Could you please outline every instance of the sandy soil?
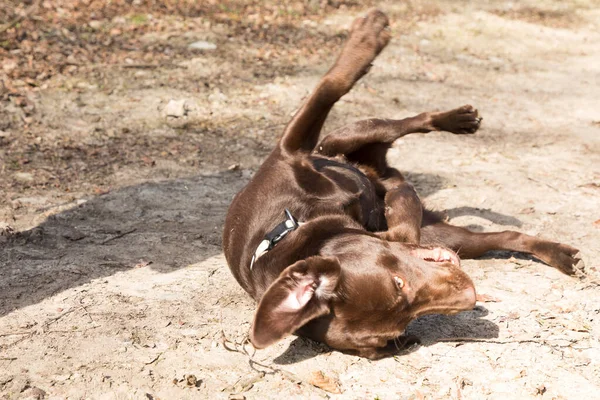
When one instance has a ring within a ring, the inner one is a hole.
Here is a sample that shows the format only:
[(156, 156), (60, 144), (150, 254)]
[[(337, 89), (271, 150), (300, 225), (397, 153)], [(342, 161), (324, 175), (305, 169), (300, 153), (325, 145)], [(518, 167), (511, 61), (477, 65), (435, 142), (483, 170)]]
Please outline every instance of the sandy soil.
[[(27, 104), (3, 103), (0, 142), (0, 231), (0, 398), (104, 398), (108, 399), (265, 398), (416, 399), (580, 399), (597, 397), (600, 389), (600, 200), (600, 8), (591, 1), (460, 2), (441, 1), (377, 4), (393, 18), (395, 37), (367, 76), (335, 107), (326, 129), (371, 116), (399, 118), (427, 110), (444, 110), (468, 103), (477, 106), (484, 119), (480, 133), (469, 137), (439, 133), (401, 138), (390, 153), (390, 162), (406, 173), (430, 207), (447, 212), (451, 222), (482, 231), (513, 229), (578, 246), (589, 270), (587, 279), (570, 278), (528, 257), (501, 252), (463, 264), (488, 301), (479, 303), (475, 310), (450, 317), (433, 315), (416, 320), (408, 329), (424, 342), (393, 357), (375, 362), (331, 351), (325, 346), (294, 336), (258, 353), (243, 345), (255, 305), (232, 278), (220, 249), (222, 225), (229, 201), (253, 174), (291, 114), (331, 62), (353, 16), (366, 9), (355, 6), (330, 7), (325, 14), (298, 20), (271, 42), (262, 35), (245, 36), (228, 25), (204, 21), (201, 17), (175, 19), (169, 30), (142, 36), (146, 42), (184, 47), (202, 39), (217, 44), (217, 49), (184, 54), (157, 68), (96, 66), (53, 76), (40, 89), (27, 94)], [(185, 117), (168, 117), (165, 110), (170, 100), (186, 100)], [(286, 34), (302, 43), (299, 54), (281, 43)]]

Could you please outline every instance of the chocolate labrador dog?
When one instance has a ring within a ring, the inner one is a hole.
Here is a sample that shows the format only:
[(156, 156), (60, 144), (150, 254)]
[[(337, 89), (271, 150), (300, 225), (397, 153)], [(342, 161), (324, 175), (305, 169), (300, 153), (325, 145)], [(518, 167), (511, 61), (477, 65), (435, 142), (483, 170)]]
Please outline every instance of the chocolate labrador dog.
[(395, 140), (407, 134), (446, 131), (456, 134), (472, 134), (480, 127), (481, 118), (470, 104), (445, 112), (427, 112), (403, 120), (369, 119), (335, 130), (319, 142), (321, 128), (331, 108), (368, 70), (372, 62), (390, 40), (388, 18), (380, 11), (374, 10), (353, 22), (349, 36), (337, 60), (287, 126), (279, 142), (250, 182), (233, 200), (226, 219), (223, 242), (225, 256), (236, 280), (259, 303), (249, 337), (255, 348), (264, 348), (293, 333), (323, 342), (335, 349), (370, 358), (381, 358), (397, 352), (407, 324), (417, 316), (434, 313), (451, 314), (474, 308), (477, 294), (472, 281), (460, 267), (460, 258), (475, 258), (491, 250), (507, 250), (527, 253), (567, 274), (573, 274), (579, 261), (576, 248), (515, 232), (477, 233), (445, 223), (439, 215), (425, 209), (411, 185), (406, 182), (400, 172), (386, 164), (386, 152)]

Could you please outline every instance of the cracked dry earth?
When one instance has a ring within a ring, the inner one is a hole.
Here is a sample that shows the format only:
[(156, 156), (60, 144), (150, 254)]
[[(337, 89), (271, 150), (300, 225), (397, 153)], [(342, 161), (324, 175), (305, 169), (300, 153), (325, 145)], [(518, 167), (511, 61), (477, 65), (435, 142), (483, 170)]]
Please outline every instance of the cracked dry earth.
[[(322, 345), (294, 336), (256, 354), (242, 345), (255, 307), (230, 274), (220, 248), (222, 224), (231, 197), (249, 180), (290, 115), (335, 57), (335, 45), (324, 59), (310, 60), (294, 69), (273, 72), (274, 79), (231, 79), (198, 91), (195, 85), (218, 70), (244, 77), (249, 73), (217, 51), (181, 62), (182, 68), (114, 72), (112, 79), (119, 90), (103, 92), (84, 76), (75, 76), (77, 92), (52, 85), (35, 96), (41, 116), (40, 140), (52, 140), (53, 135), (70, 135), (73, 142), (93, 145), (101, 134), (113, 135), (120, 146), (157, 145), (170, 154), (202, 148), (196, 164), (167, 157), (157, 150), (141, 162), (107, 168), (98, 160), (98, 173), (78, 182), (69, 192), (50, 186), (43, 190), (25, 186), (5, 194), (0, 209), (4, 232), (0, 239), (0, 397), (5, 398), (105, 398), (110, 399), (263, 398), (418, 399), (592, 399), (600, 392), (600, 294), (598, 270), (600, 255), (600, 31), (600, 9), (592, 1), (522, 2), (518, 10), (502, 3), (435, 2), (436, 16), (403, 29), (401, 4), (389, 2), (377, 6), (390, 14), (396, 35), (365, 78), (334, 109), (325, 130), (371, 116), (398, 118), (429, 110), (445, 110), (464, 104), (476, 105), (484, 119), (482, 129), (474, 136), (455, 136), (445, 133), (407, 136), (396, 143), (389, 156), (391, 164), (404, 171), (430, 207), (446, 211), (451, 222), (480, 231), (513, 229), (578, 246), (590, 274), (584, 280), (568, 277), (528, 257), (502, 252), (462, 263), (485, 300), (472, 311), (453, 316), (432, 315), (418, 319), (408, 329), (424, 342), (385, 360), (372, 361), (331, 351)], [(346, 29), (358, 10), (338, 9), (318, 22), (308, 21), (303, 28), (334, 37)], [(186, 99), (190, 105), (184, 120), (167, 120), (161, 112), (170, 99)], [(227, 31), (197, 33), (218, 40)], [(152, 84), (163, 79), (179, 82), (175, 87)], [(34, 179), (43, 179), (47, 170), (34, 171)], [(3, 168), (17, 180), (25, 177)], [(171, 36), (184, 38), (183, 30)]]

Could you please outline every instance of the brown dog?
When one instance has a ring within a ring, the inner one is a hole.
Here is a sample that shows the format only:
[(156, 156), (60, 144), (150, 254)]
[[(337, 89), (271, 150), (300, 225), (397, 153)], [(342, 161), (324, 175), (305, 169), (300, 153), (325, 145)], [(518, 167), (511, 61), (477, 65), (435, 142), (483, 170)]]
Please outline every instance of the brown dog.
[(224, 252), (233, 274), (242, 287), (259, 302), (250, 337), (255, 347), (263, 348), (294, 332), (325, 343), (333, 348), (371, 358), (379, 358), (396, 352), (398, 341), (410, 321), (419, 316), (432, 313), (451, 314), (474, 308), (476, 297), (472, 281), (460, 268), (459, 258), (475, 258), (491, 250), (509, 250), (527, 253), (568, 274), (574, 274), (578, 260), (576, 248), (511, 231), (496, 233), (476, 233), (444, 223), (436, 214), (423, 209), (416, 193), (397, 170), (386, 165), (386, 152), (395, 140), (407, 134), (442, 130), (458, 134), (474, 133), (481, 123), (477, 110), (468, 105), (447, 112), (422, 114), (402, 120), (369, 119), (337, 130), (318, 143), (321, 128), (331, 108), (368, 70), (371, 63), (389, 42), (388, 19), (382, 12), (375, 10), (356, 20), (338, 59), (288, 125), (278, 144), (251, 181), (234, 199), (227, 216), (224, 233)]

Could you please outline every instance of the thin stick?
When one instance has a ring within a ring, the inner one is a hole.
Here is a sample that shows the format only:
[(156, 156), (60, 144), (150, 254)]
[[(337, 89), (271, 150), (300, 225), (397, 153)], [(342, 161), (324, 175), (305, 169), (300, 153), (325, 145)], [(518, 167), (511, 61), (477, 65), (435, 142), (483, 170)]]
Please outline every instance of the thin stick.
[(13, 333), (4, 333), (0, 334), (0, 337), (16, 336), (19, 335), (27, 335), (31, 333), (32, 332), (15, 332)]
[[(570, 347), (568, 346), (555, 345), (545, 340), (530, 339), (510, 340), (495, 340), (475, 338), (463, 337), (459, 337), (455, 338), (446, 338), (436, 339), (436, 342), (477, 342), (497, 344), (525, 343), (533, 343), (555, 347)], [(574, 341), (569, 341), (572, 343)]]
[[(273, 374), (278, 373), (283, 377), (295, 383), (300, 383), (304, 384), (308, 387), (315, 389), (324, 393), (327, 393), (322, 389), (306, 382), (290, 372), (273, 366), (274, 365), (266, 365), (256, 361), (253, 358), (255, 352), (255, 348), (251, 355), (246, 348), (246, 345), (251, 344), (248, 336), (247, 335), (241, 343), (231, 341), (227, 338), (223, 330), (221, 329), (222, 346), (228, 351), (235, 352), (245, 355), (248, 359), (249, 364), (252, 369), (257, 372), (270, 375)], [(256, 368), (255, 366), (258, 366), (270, 370), (268, 371), (264, 371)], [(231, 348), (229, 344), (234, 345)]]
[(90, 322), (94, 323), (94, 321), (87, 309), (83, 304), (82, 301), (84, 299), (79, 299), (80, 306), (83, 311), (84, 311), (86, 315), (90, 320)]
[(18, 16), (11, 21), (1, 26), (0, 27), (0, 33), (4, 33), (6, 31), (10, 29), (26, 18), (35, 11), (37, 11), (40, 1), (38, 0), (26, 10), (23, 14)]
[(125, 236), (136, 231), (137, 229), (138, 228), (134, 228), (128, 231), (124, 232), (123, 232), (105, 240), (100, 243), (101, 244), (103, 245), (111, 241)]
[(58, 316), (51, 319), (47, 321), (43, 324), (43, 329), (48, 328), (48, 326), (59, 320), (63, 317), (75, 311), (77, 309), (73, 308), (69, 310)]

